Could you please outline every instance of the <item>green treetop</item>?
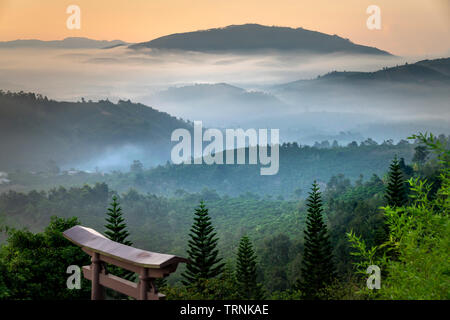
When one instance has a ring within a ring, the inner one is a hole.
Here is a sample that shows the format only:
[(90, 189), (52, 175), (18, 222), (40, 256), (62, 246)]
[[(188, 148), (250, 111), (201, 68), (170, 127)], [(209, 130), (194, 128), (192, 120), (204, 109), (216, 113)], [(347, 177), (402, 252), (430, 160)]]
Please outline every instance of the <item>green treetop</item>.
[(210, 219), (208, 211), (203, 201), (201, 201), (199, 207), (195, 209), (194, 222), (190, 230), (188, 245), (189, 249), (187, 251), (191, 263), (186, 265), (187, 270), (182, 275), (183, 278), (182, 283), (185, 285), (197, 285), (201, 279), (208, 279), (213, 278), (221, 274), (224, 268), (224, 263), (220, 263), (222, 259), (218, 257), (218, 253), (217, 244), (218, 240)]
[(388, 177), (388, 185), (385, 193), (385, 197), (389, 206), (394, 207), (401, 207), (406, 203), (407, 199), (405, 189), (405, 184), (400, 164), (396, 156), (395, 156), (390, 166)]
[(301, 290), (303, 299), (319, 299), (322, 289), (331, 284), (335, 276), (335, 270), (332, 259), (332, 248), (329, 239), (327, 228), (323, 220), (322, 213), (322, 203), (321, 196), (318, 185), (314, 181), (311, 191), (307, 200), (308, 213), (306, 221), (306, 229), (304, 232), (304, 250), (301, 271), (302, 275), (302, 279), (297, 282), (297, 288)]
[(242, 299), (263, 299), (263, 294), (261, 286), (257, 282), (257, 265), (256, 260), (257, 258), (254, 252), (252, 244), (247, 236), (241, 238), (237, 255), (236, 278), (237, 281), (239, 294)]
[(107, 211), (107, 219), (106, 217), (107, 224), (105, 225), (106, 229), (105, 233), (110, 240), (126, 245), (131, 246), (133, 242), (126, 240), (130, 233), (126, 230), (127, 226), (122, 215), (122, 210), (117, 200), (117, 196), (112, 197), (113, 202), (109, 205), (111, 206)]

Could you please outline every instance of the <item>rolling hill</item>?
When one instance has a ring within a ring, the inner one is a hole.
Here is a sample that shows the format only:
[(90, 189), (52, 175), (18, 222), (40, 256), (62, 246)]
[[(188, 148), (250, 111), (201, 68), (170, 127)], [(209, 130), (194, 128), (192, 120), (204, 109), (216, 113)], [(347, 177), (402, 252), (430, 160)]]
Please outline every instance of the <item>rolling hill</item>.
[(450, 58), (432, 60), (426, 60), (383, 69), (372, 72), (340, 71), (334, 71), (310, 80), (300, 80), (274, 86), (268, 89), (270, 93), (289, 104), (294, 104), (301, 108), (319, 109), (324, 111), (341, 112), (359, 112), (383, 116), (391, 119), (395, 118), (402, 121), (410, 121), (408, 117), (414, 117), (414, 122), (421, 121), (432, 118), (449, 121), (449, 113), (448, 102), (450, 98), (450, 79), (449, 72)]
[(53, 161), (60, 166), (67, 166), (72, 165), (78, 168), (85, 162), (96, 161), (108, 166), (108, 162), (115, 164), (122, 162), (130, 164), (135, 159), (140, 159), (143, 163), (152, 164), (164, 162), (170, 157), (170, 139), (172, 131), (178, 128), (191, 128), (188, 123), (164, 113), (141, 104), (136, 104), (129, 101), (120, 101), (116, 104), (106, 100), (95, 102), (90, 101), (74, 102), (62, 102), (54, 101), (33, 93), (9, 93), (0, 92), (0, 168), (4, 170), (24, 169), (43, 170), (49, 161)]
[(242, 25), (233, 25), (225, 27), (199, 31), (173, 34), (165, 36), (146, 42), (129, 45), (133, 49), (151, 48), (158, 49), (171, 49), (191, 51), (201, 51), (205, 52), (218, 51), (240, 51), (263, 50), (294, 50), (315, 53), (329, 53), (340, 52), (354, 54), (363, 54), (390, 55), (390, 53), (371, 47), (354, 44), (350, 40), (342, 38), (336, 35), (330, 35), (301, 28), (293, 29), (294, 28), (271, 26), (265, 26), (257, 24), (246, 24)]
[(419, 61), (413, 64), (408, 64), (387, 68), (373, 72), (342, 71), (340, 72), (336, 71), (328, 73), (313, 80), (299, 80), (274, 87), (280, 89), (295, 89), (305, 84), (330, 83), (335, 82), (341, 84), (345, 83), (350, 84), (357, 82), (365, 82), (369, 81), (378, 82), (401, 82), (411, 84), (450, 85), (450, 58), (440, 58), (442, 59), (426, 60)]
[(214, 125), (227, 124), (234, 123), (239, 124), (239, 119), (243, 116), (257, 120), (264, 114), (279, 109), (285, 109), (286, 105), (276, 97), (270, 94), (259, 91), (250, 91), (231, 85), (224, 83), (219, 83), (215, 84), (196, 84), (177, 87), (172, 87), (155, 93), (146, 100), (149, 104), (161, 106), (170, 113), (179, 115), (184, 118), (195, 119), (201, 119)]

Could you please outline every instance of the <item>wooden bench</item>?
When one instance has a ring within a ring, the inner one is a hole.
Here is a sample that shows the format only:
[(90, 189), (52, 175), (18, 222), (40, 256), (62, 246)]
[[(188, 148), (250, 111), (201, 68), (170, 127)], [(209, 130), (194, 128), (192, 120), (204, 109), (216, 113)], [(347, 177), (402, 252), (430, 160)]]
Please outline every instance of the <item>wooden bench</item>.
[[(85, 278), (92, 282), (91, 300), (98, 300), (104, 299), (104, 288), (106, 287), (139, 300), (155, 300), (164, 299), (164, 295), (159, 293), (154, 281), (157, 278), (163, 278), (176, 271), (178, 263), (188, 263), (188, 260), (174, 255), (164, 254), (147, 251), (125, 245), (112, 241), (93, 229), (77, 225), (63, 232), (63, 236), (75, 244), (81, 247), (83, 251), (90, 255), (92, 263), (90, 266), (83, 266), (82, 270)], [(105, 266), (106, 263), (111, 264), (136, 273), (139, 275), (139, 282), (137, 283), (124, 279), (108, 273)]]

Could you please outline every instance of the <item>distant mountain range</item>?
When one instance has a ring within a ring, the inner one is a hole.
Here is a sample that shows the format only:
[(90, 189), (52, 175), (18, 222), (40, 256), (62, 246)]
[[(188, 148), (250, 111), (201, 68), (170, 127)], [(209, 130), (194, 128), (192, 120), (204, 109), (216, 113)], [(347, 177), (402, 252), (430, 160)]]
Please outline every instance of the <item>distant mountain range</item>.
[[(414, 95), (415, 87), (404, 85), (415, 85), (433, 89), (433, 87), (446, 88), (450, 85), (450, 58), (444, 58), (433, 60), (424, 60), (416, 63), (387, 68), (373, 72), (343, 71), (334, 71), (310, 80), (300, 80), (270, 87), (263, 91), (249, 91), (226, 83), (208, 84), (196, 84), (170, 88), (157, 92), (148, 98), (149, 104), (160, 106), (167, 110), (177, 110), (184, 109), (192, 115), (201, 115), (205, 117), (208, 113), (220, 111), (222, 114), (221, 118), (226, 117), (233, 112), (238, 113), (247, 112), (255, 118), (257, 114), (281, 109), (285, 110), (289, 107), (285, 102), (290, 100), (292, 104), (302, 105), (306, 99), (314, 95), (327, 96), (323, 93), (333, 94), (336, 89), (339, 93), (343, 90), (353, 90), (358, 91), (364, 88), (375, 91), (381, 86), (384, 90), (389, 87), (389, 92), (397, 92), (401, 88), (402, 92), (411, 90)], [(284, 100), (286, 94), (296, 96), (297, 102), (289, 98)]]
[[(261, 126), (283, 128), (281, 136), (287, 141), (320, 134), (320, 128), (327, 128), (331, 131), (340, 126), (352, 131), (358, 126), (363, 126), (367, 129), (371, 122), (377, 121), (389, 126), (386, 121), (395, 115), (398, 121), (406, 121), (409, 125), (400, 130), (400, 125), (395, 126), (400, 133), (392, 133), (392, 137), (404, 136), (409, 134), (408, 130), (420, 121), (426, 122), (429, 117), (438, 117), (446, 122), (449, 115), (448, 101), (450, 101), (450, 58), (426, 60), (371, 72), (346, 71), (332, 72), (310, 80), (300, 80), (256, 90), (247, 90), (224, 83), (212, 84), (196, 84), (170, 88), (156, 93), (146, 98), (145, 102), (187, 119), (201, 119), (213, 125), (237, 125), (245, 127), (256, 127)], [(410, 116), (415, 117), (414, 121), (408, 120)]]
[(170, 49), (207, 52), (216, 51), (239, 51), (262, 50), (294, 50), (315, 53), (332, 53), (339, 52), (357, 54), (391, 55), (388, 52), (372, 47), (355, 44), (348, 40), (335, 35), (329, 35), (324, 33), (298, 28), (295, 29), (287, 27), (267, 26), (256, 24), (246, 24), (242, 25), (233, 25), (223, 28), (218, 28), (200, 31), (173, 34), (165, 36), (146, 42), (130, 45), (129, 47), (133, 49), (149, 48), (162, 49)]
[(46, 41), (33, 39), (8, 41), (0, 42), (0, 48), (52, 48), (75, 49), (93, 49), (108, 48), (123, 45), (129, 44), (120, 40), (114, 40), (110, 41), (102, 40), (95, 40), (87, 38), (81, 37), (69, 37), (62, 40), (58, 40)]
[[(427, 60), (372, 72), (333, 72), (311, 80), (302, 80), (271, 87), (264, 91), (247, 90), (224, 83), (214, 84), (197, 84), (171, 88), (159, 92), (149, 98), (150, 105), (180, 116), (180, 109), (184, 113), (183, 117), (190, 120), (203, 120), (206, 127), (212, 127), (206, 122), (215, 120), (214, 125), (222, 122), (230, 127), (235, 124), (245, 128), (280, 128), (282, 140), (305, 142), (305, 137), (327, 134), (341, 130), (350, 130), (361, 133), (365, 137), (384, 139), (389, 129), (389, 137), (404, 137), (416, 131), (419, 127), (431, 131), (448, 133), (450, 90), (450, 58), (432, 60)], [(59, 165), (94, 168), (96, 162), (105, 167), (131, 162), (135, 159), (141, 160), (147, 165), (164, 162), (170, 158), (171, 134), (175, 128), (193, 129), (190, 123), (141, 104), (124, 101), (113, 103), (107, 100), (95, 102), (60, 102), (47, 99), (35, 94), (0, 92), (0, 170), (23, 168), (39, 170), (52, 159)], [(428, 117), (440, 120), (438, 130), (427, 121)], [(394, 118), (405, 124), (390, 125)], [(375, 131), (370, 128), (376, 125), (381, 127)], [(377, 136), (373, 132), (384, 133)]]
[(77, 49), (89, 48), (94, 49), (104, 48), (109, 49), (121, 46), (127, 46), (132, 49), (140, 49), (145, 48), (179, 50), (187, 51), (210, 52), (235, 51), (244, 52), (262, 50), (291, 51), (298, 51), (323, 54), (334, 53), (379, 55), (391, 56), (391, 54), (378, 48), (355, 44), (348, 39), (302, 28), (295, 28), (272, 26), (265, 26), (257, 24), (245, 24), (243, 25), (233, 25), (221, 28), (182, 33), (171, 34), (146, 42), (130, 44), (120, 40), (107, 41), (103, 40), (97, 40), (81, 37), (71, 37), (60, 40), (46, 41), (34, 39), (7, 41), (0, 42), (0, 48), (54, 48)]

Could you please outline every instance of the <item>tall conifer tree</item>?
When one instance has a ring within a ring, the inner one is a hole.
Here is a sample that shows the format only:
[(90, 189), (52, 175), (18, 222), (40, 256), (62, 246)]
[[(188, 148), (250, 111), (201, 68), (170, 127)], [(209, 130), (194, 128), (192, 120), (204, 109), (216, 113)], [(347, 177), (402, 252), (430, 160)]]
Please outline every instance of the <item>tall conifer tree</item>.
[(107, 217), (106, 219), (107, 223), (105, 226), (106, 230), (105, 233), (108, 238), (113, 241), (130, 246), (133, 245), (131, 241), (127, 240), (129, 233), (127, 230), (127, 226), (122, 215), (122, 210), (119, 203), (117, 201), (117, 196), (112, 197), (113, 202), (109, 205), (111, 206), (107, 211)]
[[(121, 207), (117, 200), (117, 196), (113, 196), (112, 199), (113, 200), (110, 204), (110, 208), (107, 209), (107, 216), (106, 220), (107, 224), (105, 226), (106, 230), (105, 233), (108, 239), (129, 246), (133, 245), (131, 241), (127, 240), (129, 233), (127, 230), (127, 226), (124, 221), (123, 214)], [(135, 273), (112, 265), (108, 265), (107, 270), (113, 274), (131, 281), (135, 278)], [(114, 298), (121, 298), (125, 297), (125, 296), (112, 291), (108, 289), (107, 293)]]
[[(406, 167), (403, 161), (398, 160), (397, 156), (395, 156), (390, 165), (388, 176), (387, 187), (385, 191), (385, 198), (389, 206), (394, 208), (404, 206), (407, 202), (407, 195), (405, 187), (405, 183), (402, 170), (402, 166)], [(384, 215), (382, 225), (375, 232), (375, 244), (380, 245), (384, 243), (389, 240), (389, 228), (387, 224)], [(387, 253), (392, 257), (391, 253)]]
[(388, 177), (388, 185), (385, 193), (385, 197), (389, 206), (394, 207), (400, 207), (406, 204), (407, 201), (405, 189), (405, 184), (401, 168), (400, 163), (397, 158), (397, 156), (395, 156), (390, 166)]
[(301, 290), (303, 299), (318, 299), (321, 295), (321, 290), (331, 283), (335, 277), (335, 271), (332, 254), (332, 249), (326, 225), (323, 220), (322, 213), (323, 210), (321, 196), (317, 183), (314, 181), (311, 191), (307, 200), (308, 213), (306, 221), (306, 228), (304, 232), (304, 250), (301, 270), (302, 274), (302, 279), (297, 282), (297, 288)]
[(257, 258), (254, 252), (252, 244), (247, 236), (241, 238), (237, 255), (236, 277), (238, 288), (240, 298), (245, 299), (263, 299), (263, 294), (262, 290), (261, 285), (257, 283), (257, 265), (256, 260)]
[(208, 210), (203, 201), (201, 201), (199, 207), (195, 209), (194, 222), (190, 230), (188, 245), (187, 253), (191, 262), (186, 265), (186, 271), (182, 275), (183, 278), (182, 283), (185, 285), (197, 285), (199, 279), (208, 279), (213, 278), (219, 275), (223, 272), (225, 263), (221, 263), (222, 258), (218, 258), (218, 253), (217, 244), (218, 240), (210, 219)]

